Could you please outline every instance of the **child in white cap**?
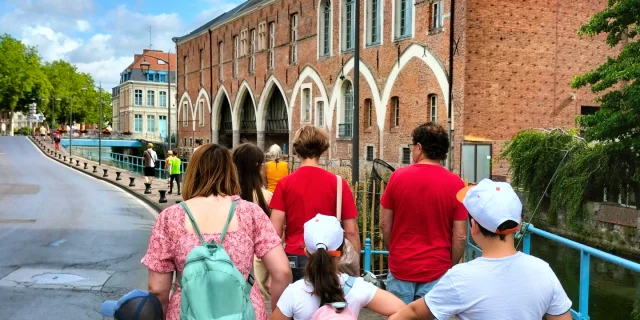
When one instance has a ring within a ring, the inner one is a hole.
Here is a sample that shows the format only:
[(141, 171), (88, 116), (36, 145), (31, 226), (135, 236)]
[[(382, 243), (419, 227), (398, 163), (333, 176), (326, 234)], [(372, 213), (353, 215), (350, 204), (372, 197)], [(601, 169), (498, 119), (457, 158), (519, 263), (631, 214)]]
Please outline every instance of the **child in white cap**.
[(457, 265), (448, 271), (434, 288), (422, 299), (416, 300), (390, 319), (449, 319), (454, 315), (458, 320), (479, 319), (498, 319), (539, 320), (544, 316), (549, 320), (571, 320), (570, 310), (572, 303), (567, 296), (555, 274), (547, 263), (540, 259), (517, 251), (514, 245), (514, 235), (520, 229), (522, 210), (522, 205), (517, 195), (509, 184), (485, 179), (475, 186), (464, 188), (458, 194), (458, 200), (464, 204), (470, 215), (471, 234), (475, 242), (482, 250), (482, 256), (467, 263)]
[(312, 319), (314, 315), (322, 306), (341, 302), (341, 308), (348, 309), (356, 319), (362, 308), (367, 308), (382, 315), (387, 316), (394, 314), (405, 306), (403, 302), (392, 294), (377, 287), (361, 278), (356, 278), (339, 272), (338, 264), (340, 260), (344, 238), (344, 231), (336, 217), (319, 214), (304, 224), (304, 236), (305, 252), (309, 258), (305, 268), (305, 276), (287, 287), (278, 301), (277, 306), (270, 319), (275, 320), (291, 319), (302, 320)]

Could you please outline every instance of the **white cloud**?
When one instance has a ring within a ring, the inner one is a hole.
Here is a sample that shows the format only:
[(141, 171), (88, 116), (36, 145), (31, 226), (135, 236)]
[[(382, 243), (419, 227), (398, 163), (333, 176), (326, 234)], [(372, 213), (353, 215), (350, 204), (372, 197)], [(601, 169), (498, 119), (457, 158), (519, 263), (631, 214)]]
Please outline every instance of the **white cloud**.
[(236, 0), (226, 1), (222, 3), (218, 0), (205, 0), (210, 3), (212, 8), (201, 11), (190, 25), (190, 29), (188, 32), (192, 31), (196, 29), (202, 25), (210, 21), (220, 15), (240, 5), (244, 1), (240, 0)]
[(110, 92), (111, 88), (116, 86), (118, 84), (120, 72), (126, 68), (132, 61), (133, 56), (122, 56), (120, 57), (112, 57), (100, 60), (99, 61), (76, 63), (75, 64), (79, 71), (91, 74), (94, 79), (96, 86), (101, 82), (104, 90)]
[(90, 30), (91, 28), (91, 24), (86, 20), (76, 20), (77, 27), (77, 31), (81, 32), (85, 32)]
[(21, 37), (24, 43), (29, 45), (36, 46), (41, 56), (47, 61), (59, 59), (66, 54), (75, 50), (81, 46), (82, 42), (80, 39), (74, 39), (63, 34), (55, 31), (47, 27), (39, 26), (34, 27), (28, 27), (24, 29)]

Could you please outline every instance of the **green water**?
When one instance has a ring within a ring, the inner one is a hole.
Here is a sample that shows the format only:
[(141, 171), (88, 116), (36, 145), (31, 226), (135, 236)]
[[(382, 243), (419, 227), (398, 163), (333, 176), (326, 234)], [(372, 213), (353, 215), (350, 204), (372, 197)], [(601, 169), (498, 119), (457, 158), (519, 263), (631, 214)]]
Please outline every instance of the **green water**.
[[(640, 320), (640, 274), (628, 270), (624, 268), (591, 256), (589, 310), (589, 315), (592, 320), (627, 319)], [(578, 310), (580, 252), (533, 234), (531, 245), (531, 254), (548, 262), (560, 280), (569, 297), (573, 303), (572, 309)], [(639, 258), (627, 257), (627, 259), (639, 262)]]

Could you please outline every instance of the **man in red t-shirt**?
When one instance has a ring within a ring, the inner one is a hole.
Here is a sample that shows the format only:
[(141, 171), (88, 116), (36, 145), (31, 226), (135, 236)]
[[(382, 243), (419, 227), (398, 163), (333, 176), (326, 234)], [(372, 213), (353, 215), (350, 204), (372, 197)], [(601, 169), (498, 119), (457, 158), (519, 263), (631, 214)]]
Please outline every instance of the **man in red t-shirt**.
[[(335, 174), (321, 168), (319, 164), (319, 157), (329, 148), (329, 137), (324, 130), (309, 125), (298, 130), (294, 138), (293, 149), (295, 153), (301, 160), (301, 167), (280, 180), (277, 185), (270, 204), (271, 212), (271, 220), (278, 234), (282, 235), (286, 219), (285, 246), (285, 251), (289, 257), (292, 268), (294, 282), (302, 278), (303, 270), (307, 260), (304, 250), (304, 224), (318, 214), (336, 216), (337, 186), (337, 178)], [(357, 222), (358, 214), (352, 193), (346, 180), (341, 178), (342, 188), (342, 209), (341, 213), (342, 223), (346, 238), (351, 242), (356, 252), (360, 252), (359, 232)]]
[(418, 126), (412, 133), (412, 159), (414, 164), (397, 170), (392, 174), (381, 200), (381, 227), (386, 245), (389, 251), (389, 272), (387, 280), (387, 290), (393, 293), (407, 304), (426, 295), (452, 265), (458, 263), (462, 257), (465, 249), (467, 212), (464, 206), (456, 199), (456, 194), (465, 186), (461, 178), (441, 166), (440, 162), (445, 159), (449, 146), (449, 139), (447, 133), (442, 126), (431, 122)]

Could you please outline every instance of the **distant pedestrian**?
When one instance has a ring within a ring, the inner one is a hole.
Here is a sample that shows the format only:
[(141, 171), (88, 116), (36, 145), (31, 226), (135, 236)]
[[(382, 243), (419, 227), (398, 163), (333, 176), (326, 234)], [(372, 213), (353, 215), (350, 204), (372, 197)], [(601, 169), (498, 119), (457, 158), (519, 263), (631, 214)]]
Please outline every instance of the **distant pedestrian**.
[(145, 182), (152, 184), (155, 173), (155, 163), (158, 159), (157, 154), (153, 149), (153, 144), (148, 142), (147, 149), (144, 153), (144, 170)]
[(196, 139), (195, 142), (195, 146), (193, 150), (194, 154), (195, 152), (198, 148), (202, 146), (202, 139)]
[[(217, 243), (229, 256), (233, 265), (241, 274), (244, 280), (248, 282), (255, 255), (263, 260), (271, 276), (272, 310), (291, 279), (291, 272), (279, 238), (265, 213), (258, 205), (241, 199), (238, 195), (241, 191), (238, 181), (238, 174), (228, 148), (215, 144), (208, 144), (201, 147), (192, 157), (185, 172), (185, 179), (183, 197), (185, 201), (180, 204), (176, 204), (162, 211), (157, 219), (150, 238), (148, 251), (141, 262), (149, 269), (148, 290), (158, 297), (166, 311), (166, 320), (178, 320), (181, 316), (181, 304), (201, 310), (207, 310), (220, 313), (220, 318), (239, 318), (237, 314), (228, 314), (229, 309), (220, 306), (229, 306), (236, 311), (238, 295), (230, 296), (226, 289), (237, 293), (237, 283), (235, 288), (229, 288), (228, 282), (226, 287), (212, 288), (190, 300), (183, 300), (182, 280), (173, 281), (184, 275), (186, 259), (192, 249), (205, 243)], [(250, 301), (256, 313), (253, 319), (265, 320), (267, 313), (258, 286), (251, 287), (247, 282), (246, 288), (250, 291)], [(207, 277), (210, 273), (203, 272), (203, 280), (215, 280)], [(219, 275), (216, 279), (228, 279), (228, 275)], [(196, 287), (199, 283), (187, 283)], [(190, 312), (191, 308), (182, 312)]]
[(340, 257), (343, 253), (344, 231), (336, 217), (318, 214), (304, 224), (304, 237), (305, 251), (309, 258), (304, 270), (304, 278), (289, 285), (280, 298), (270, 320), (279, 320), (294, 319), (298, 320), (329, 319), (336, 314), (336, 307), (344, 308), (339, 319), (357, 319), (361, 308), (367, 308), (384, 316), (389, 316), (401, 310), (405, 305), (401, 300), (388, 292), (379, 288), (359, 277), (354, 277), (339, 271)]
[(286, 223), (285, 241), (286, 245), (285, 250), (292, 266), (295, 281), (302, 279), (304, 267), (308, 259), (304, 251), (303, 230), (304, 223), (312, 218), (318, 213), (337, 217), (338, 191), (338, 181), (342, 183), (341, 202), (341, 215), (345, 236), (351, 243), (355, 252), (360, 252), (359, 230), (357, 220), (358, 214), (352, 192), (346, 180), (320, 167), (319, 158), (329, 147), (329, 135), (325, 130), (308, 124), (298, 130), (293, 139), (293, 149), (295, 153), (301, 160), (300, 168), (280, 180), (277, 185), (270, 206), (272, 210), (271, 215), (271, 220), (278, 234), (282, 235)]
[(7, 123), (4, 122), (0, 123), (0, 129), (2, 136), (5, 136), (6, 134), (6, 124)]
[[(261, 172), (263, 167), (264, 159), (264, 154), (260, 148), (253, 144), (248, 143), (241, 145), (234, 149), (233, 154), (233, 159), (238, 171), (239, 181), (241, 190), (240, 195), (244, 200), (258, 204), (263, 211), (269, 216), (270, 210), (268, 206), (272, 198), (273, 194), (265, 188), (262, 182)], [(269, 273), (261, 259), (256, 257), (253, 264), (256, 281), (260, 288), (261, 293), (265, 301), (270, 301), (269, 285)]]
[(538, 320), (543, 318), (551, 320), (572, 320), (570, 310), (572, 303), (552, 269), (546, 262), (536, 257), (517, 251), (515, 247), (515, 234), (520, 228), (522, 216), (522, 203), (510, 184), (483, 179), (477, 186), (465, 188), (458, 193), (458, 198), (468, 210), (471, 235), (476, 244), (482, 249), (482, 256), (469, 262), (457, 265), (450, 269), (427, 295), (412, 303), (390, 319), (450, 319), (454, 316), (459, 320), (482, 319), (506, 320), (511, 319)]
[(465, 186), (462, 179), (442, 166), (441, 161), (445, 160), (449, 146), (448, 134), (441, 125), (431, 122), (420, 125), (413, 131), (411, 147), (413, 165), (397, 169), (391, 176), (381, 200), (381, 227), (385, 244), (389, 251), (389, 272), (387, 276), (387, 290), (393, 293), (407, 304), (428, 293), (447, 270), (459, 262), (464, 254), (467, 225), (467, 212), (463, 205), (455, 199), (457, 192)]
[[(173, 157), (173, 153), (172, 150), (168, 150), (166, 154), (166, 157), (164, 162), (165, 164), (165, 169), (167, 177), (171, 178), (170, 177), (170, 173), (171, 175), (169, 160)], [(168, 179), (167, 183), (170, 184), (170, 182)]]
[(118, 300), (116, 301), (106, 301), (102, 304), (100, 312), (105, 317), (109, 317), (118, 320), (164, 320), (162, 305), (158, 298), (147, 291), (137, 290), (133, 290)]
[(59, 151), (60, 149), (60, 144), (61, 140), (60, 135), (59, 133), (55, 135), (54, 140), (55, 146), (55, 150)]
[(287, 162), (282, 160), (283, 157), (281, 149), (276, 143), (269, 148), (267, 155), (268, 162), (264, 165), (265, 186), (266, 185), (269, 191), (274, 192), (279, 181), (288, 175), (289, 171)]
[(175, 156), (171, 150), (171, 155), (168, 159), (168, 164), (170, 176), (169, 186), (170, 186), (168, 194), (172, 194), (174, 180), (177, 185), (177, 195), (181, 195), (180, 189), (181, 175), (181, 160), (176, 152)]

